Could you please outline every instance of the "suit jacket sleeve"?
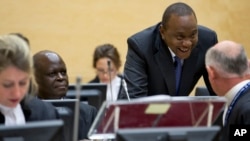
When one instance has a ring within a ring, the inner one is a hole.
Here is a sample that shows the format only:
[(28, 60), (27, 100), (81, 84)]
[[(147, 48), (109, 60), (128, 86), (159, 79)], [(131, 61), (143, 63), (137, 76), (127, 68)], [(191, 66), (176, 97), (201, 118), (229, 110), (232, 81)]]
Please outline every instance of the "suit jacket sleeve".
[(87, 104), (81, 103), (80, 105), (80, 109), (79, 126), (79, 131), (78, 138), (81, 139), (88, 139), (87, 135), (91, 126), (94, 121), (95, 118), (97, 114), (97, 109), (93, 106)]
[[(203, 79), (209, 92), (211, 96), (216, 96), (216, 94), (213, 90), (209, 81), (208, 76), (207, 70), (205, 68), (203, 75)], [(207, 40), (211, 42), (208, 44), (216, 45), (214, 44), (218, 43), (217, 35), (216, 32), (215, 32), (211, 30), (210, 35), (202, 36), (205, 38), (207, 39), (205, 39), (202, 40), (206, 41)], [(209, 38), (210, 36), (210, 40), (208, 40), (207, 38)]]
[[(133, 38), (129, 38), (127, 41), (128, 45), (128, 50), (126, 58), (126, 63), (124, 67), (124, 77), (125, 79), (127, 84), (130, 97), (133, 98), (145, 96), (147, 96), (147, 87), (148, 83), (145, 65), (145, 60), (142, 53), (140, 51), (139, 46), (139, 42), (137, 42), (137, 40)], [(124, 92), (122, 92), (121, 95), (122, 98), (126, 98), (126, 96)]]
[(24, 100), (21, 103), (21, 104), (24, 114), (26, 121), (36, 121), (47, 120), (56, 119), (60, 119), (59, 113), (58, 113), (56, 109), (52, 104), (44, 102), (39, 99), (32, 96), (26, 96)]

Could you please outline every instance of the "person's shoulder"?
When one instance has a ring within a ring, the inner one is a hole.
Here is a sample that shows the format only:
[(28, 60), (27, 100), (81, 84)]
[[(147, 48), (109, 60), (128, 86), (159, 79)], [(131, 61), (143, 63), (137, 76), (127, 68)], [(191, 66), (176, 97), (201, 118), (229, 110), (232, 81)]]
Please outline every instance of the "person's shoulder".
[(202, 32), (202, 33), (207, 32), (216, 33), (215, 30), (212, 29), (203, 25), (198, 25), (198, 29), (199, 33)]
[(240, 104), (244, 104), (244, 106), (243, 107), (247, 105), (248, 105), (247, 108), (248, 106), (250, 110), (250, 89), (247, 89), (249, 90), (245, 91), (243, 95), (239, 98), (239, 102)]
[(154, 25), (146, 28), (138, 32), (137, 32), (129, 37), (128, 39), (135, 38), (140, 38), (142, 36), (152, 36), (152, 34), (153, 34), (157, 31), (158, 31), (160, 23), (158, 23)]
[[(27, 115), (31, 115), (28, 117), (28, 121), (37, 120), (57, 119), (59, 118), (59, 116), (57, 112), (55, 107), (51, 104), (43, 101), (39, 99), (36, 97), (29, 95), (27, 95), (23, 100), (21, 103), (22, 107), (25, 112), (26, 113), (30, 113)], [(45, 113), (47, 114), (44, 114)]]
[(96, 106), (95, 108), (94, 106), (84, 103), (82, 103), (81, 101), (80, 106), (80, 110), (87, 112), (97, 112)]
[(40, 99), (32, 95), (26, 95), (23, 101), (24, 101), (25, 104), (32, 105), (34, 104), (35, 105), (42, 103), (43, 103)]
[(53, 105), (49, 103), (43, 101), (36, 97), (31, 95), (27, 95), (24, 100), (25, 105), (27, 105), (31, 108), (40, 107), (42, 109), (46, 107), (47, 108), (53, 108)]
[(218, 42), (217, 35), (217, 34), (214, 30), (207, 27), (206, 26), (198, 25), (198, 41), (200, 42), (197, 44), (202, 46), (202, 48), (206, 48), (206, 49), (212, 46)]
[(152, 51), (152, 47), (155, 47), (155, 45), (160, 43), (160, 34), (159, 29), (160, 23), (159, 23), (155, 25), (147, 28), (141, 31), (134, 34), (127, 39), (128, 47), (129, 47), (133, 48), (137, 50), (138, 48), (138, 53), (142, 52), (143, 53), (151, 53)]
[(87, 83), (100, 83), (100, 81), (98, 77), (99, 76), (95, 76), (95, 78), (94, 78)]
[(96, 107), (93, 106), (88, 104), (82, 103), (80, 103), (80, 111), (81, 117), (83, 117), (88, 118), (84, 120), (92, 120), (96, 117), (98, 110), (97, 111)]

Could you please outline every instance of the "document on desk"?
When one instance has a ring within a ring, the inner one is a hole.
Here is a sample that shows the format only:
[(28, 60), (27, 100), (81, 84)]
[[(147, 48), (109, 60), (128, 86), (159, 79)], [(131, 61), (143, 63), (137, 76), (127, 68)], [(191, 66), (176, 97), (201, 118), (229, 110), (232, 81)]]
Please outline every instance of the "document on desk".
[(131, 99), (131, 101), (143, 101), (147, 102), (162, 101), (166, 101), (164, 100), (168, 101), (171, 100), (171, 96), (167, 95), (156, 95), (152, 96), (149, 96), (135, 99)]
[[(168, 110), (170, 108), (171, 104), (167, 103), (152, 103), (148, 105), (145, 111), (145, 114), (165, 114)], [(153, 96), (149, 96), (141, 98), (136, 99), (132, 99), (131, 101), (142, 102), (151, 102), (166, 101), (170, 101), (171, 99), (172, 98), (168, 95), (155, 95)]]
[(167, 112), (169, 109), (171, 105), (168, 103), (161, 103), (163, 104), (158, 103), (160, 104), (156, 103), (154, 104), (149, 104), (145, 111), (145, 114), (163, 114), (167, 113)]

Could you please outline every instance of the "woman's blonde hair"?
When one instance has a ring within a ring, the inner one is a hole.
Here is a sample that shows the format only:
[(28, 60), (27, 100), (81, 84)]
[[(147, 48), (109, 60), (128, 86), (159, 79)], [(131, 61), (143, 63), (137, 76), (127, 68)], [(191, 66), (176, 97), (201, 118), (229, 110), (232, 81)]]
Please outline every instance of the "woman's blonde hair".
[(31, 86), (32, 84), (31, 88), (34, 89), (36, 88), (35, 83), (32, 79), (34, 79), (33, 74), (33, 62), (31, 53), (29, 45), (25, 40), (14, 34), (6, 34), (8, 35), (4, 35), (0, 36), (0, 72), (4, 70), (6, 67), (10, 66), (14, 66), (21, 70), (30, 74), (31, 79), (32, 83)]

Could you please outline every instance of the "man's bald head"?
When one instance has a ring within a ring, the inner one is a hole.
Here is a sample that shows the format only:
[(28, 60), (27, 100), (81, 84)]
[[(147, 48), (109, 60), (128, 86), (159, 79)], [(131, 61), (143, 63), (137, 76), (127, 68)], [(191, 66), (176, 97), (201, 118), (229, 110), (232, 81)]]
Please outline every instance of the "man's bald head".
[(47, 50), (44, 50), (37, 53), (33, 56), (35, 74), (35, 78), (37, 82), (38, 86), (38, 97), (42, 98), (43, 99), (56, 99), (61, 98), (65, 96), (67, 92), (68, 83), (68, 79), (66, 66), (63, 60), (60, 55), (55, 52)]
[(221, 73), (222, 76), (229, 77), (241, 76), (245, 75), (248, 70), (248, 59), (245, 51), (242, 45), (232, 41), (225, 40), (218, 43), (208, 50), (206, 54), (206, 65), (209, 66), (213, 66), (217, 71)]
[(206, 54), (206, 60), (205, 58), (206, 68), (208, 73), (208, 77), (212, 87), (218, 96), (223, 96), (233, 87), (237, 84), (247, 79), (247, 75), (249, 72), (249, 65), (247, 56), (243, 46), (235, 42), (231, 41), (221, 41), (209, 49)]
[(47, 62), (53, 62), (57, 60), (58, 61), (62, 60), (63, 64), (64, 62), (60, 56), (60, 55), (55, 52), (48, 50), (44, 50), (39, 52), (36, 53), (36, 55), (35, 53), (33, 57), (34, 63), (35, 68), (39, 67)]
[(218, 43), (214, 46), (214, 49), (216, 49), (221, 52), (223, 53), (223, 51), (225, 55), (232, 57), (236, 57), (240, 52), (240, 51), (244, 50), (242, 46), (242, 45), (239, 44), (235, 42), (228, 40), (224, 40), (226, 41), (222, 41)]

